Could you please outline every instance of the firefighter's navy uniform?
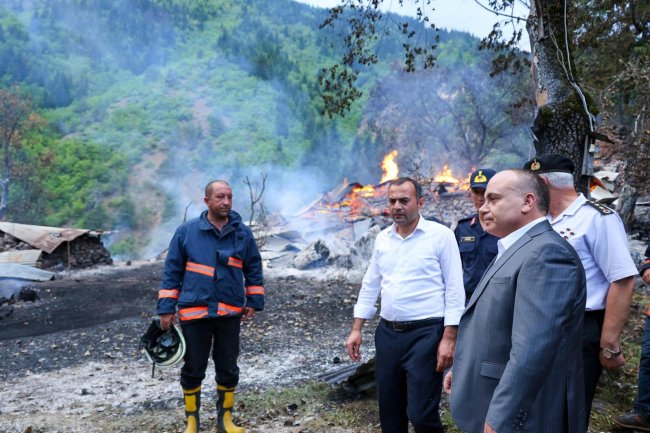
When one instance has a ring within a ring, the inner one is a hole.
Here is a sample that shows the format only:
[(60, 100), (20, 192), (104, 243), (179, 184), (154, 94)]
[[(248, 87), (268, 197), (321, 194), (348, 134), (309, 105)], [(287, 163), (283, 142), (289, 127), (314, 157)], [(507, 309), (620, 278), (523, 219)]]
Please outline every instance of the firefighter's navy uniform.
[[(237, 365), (239, 350), (240, 320), (245, 308), (250, 307), (260, 312), (264, 306), (264, 289), (261, 257), (252, 233), (236, 212), (230, 211), (227, 223), (220, 231), (207, 220), (207, 209), (200, 216), (185, 223), (177, 229), (170, 243), (157, 305), (157, 314), (178, 314), (186, 345), (186, 352), (180, 380), (184, 392), (188, 422), (188, 431), (198, 431), (198, 415), (201, 385), (205, 375), (211, 347), (217, 385), (218, 432), (230, 433), (244, 432), (242, 428), (234, 426), (230, 418), (234, 391), (239, 379), (239, 369)], [(189, 424), (196, 423), (195, 429)]]

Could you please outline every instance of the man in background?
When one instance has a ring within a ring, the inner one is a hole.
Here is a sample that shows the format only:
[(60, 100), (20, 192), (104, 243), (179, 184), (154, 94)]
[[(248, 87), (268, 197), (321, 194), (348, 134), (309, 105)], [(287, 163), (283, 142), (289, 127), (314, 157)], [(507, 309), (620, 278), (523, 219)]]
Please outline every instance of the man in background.
[[(474, 212), (466, 217), (459, 220), (454, 232), (462, 259), (464, 285), (466, 297), (466, 302), (468, 302), (482, 276), (489, 265), (497, 254), (497, 244), (498, 238), (485, 231), (480, 222), (478, 212)], [(484, 196), (487, 185), (496, 172), (492, 169), (484, 168), (473, 172), (470, 177), (470, 187), (469, 194), (476, 211), (484, 204), (485, 200)]]
[(623, 366), (625, 362), (620, 343), (621, 333), (628, 318), (634, 285), (633, 277), (638, 272), (629, 252), (626, 233), (622, 221), (616, 212), (587, 198), (575, 190), (573, 177), (574, 165), (569, 158), (558, 154), (544, 154), (526, 163), (524, 168), (540, 176), (548, 186), (550, 193), (550, 206), (548, 218), (554, 230), (570, 243), (579, 255), (586, 273), (587, 283), (587, 297), (584, 323), (583, 358), (585, 373), (585, 393), (587, 425), (598, 381), (602, 372), (602, 368), (613, 369)]
[[(623, 415), (614, 418), (614, 423), (621, 427), (635, 430), (650, 431), (650, 304), (648, 304), (646, 312), (645, 326), (642, 341), (642, 345), (638, 377), (637, 395), (634, 404), (634, 409)], [(641, 265), (639, 273), (645, 283), (650, 286), (650, 243), (645, 253), (646, 257)]]

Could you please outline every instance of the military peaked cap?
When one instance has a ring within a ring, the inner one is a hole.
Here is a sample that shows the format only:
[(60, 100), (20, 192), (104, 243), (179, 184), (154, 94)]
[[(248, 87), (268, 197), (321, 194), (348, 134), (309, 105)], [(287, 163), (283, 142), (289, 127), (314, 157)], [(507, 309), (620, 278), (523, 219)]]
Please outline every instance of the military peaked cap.
[(495, 170), (487, 168), (488, 169), (480, 169), (473, 172), (470, 177), (470, 188), (480, 188), (485, 189), (490, 179), (496, 174)]
[(543, 154), (525, 163), (523, 170), (529, 170), (535, 173), (560, 172), (564, 172), (573, 174), (575, 167), (572, 161), (565, 156), (558, 154)]

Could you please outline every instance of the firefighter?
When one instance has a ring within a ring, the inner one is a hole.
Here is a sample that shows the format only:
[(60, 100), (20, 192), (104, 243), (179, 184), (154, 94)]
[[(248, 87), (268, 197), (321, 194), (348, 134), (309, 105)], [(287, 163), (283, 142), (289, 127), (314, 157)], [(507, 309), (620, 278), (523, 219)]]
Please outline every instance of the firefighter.
[(199, 414), (202, 382), (204, 378), (211, 350), (215, 368), (217, 395), (217, 433), (244, 433), (244, 428), (235, 425), (232, 419), (234, 394), (239, 378), (238, 358), (240, 338), (240, 321), (249, 319), (264, 307), (264, 292), (261, 256), (251, 231), (243, 222), (239, 214), (232, 210), (232, 190), (228, 183), (222, 180), (215, 180), (206, 185), (204, 201), (207, 207), (200, 216), (185, 223), (178, 227), (171, 241), (164, 269), (157, 307), (163, 330), (179, 320), (186, 345), (186, 350), (180, 381), (183, 391), (187, 424), (186, 433), (195, 433), (199, 431)]

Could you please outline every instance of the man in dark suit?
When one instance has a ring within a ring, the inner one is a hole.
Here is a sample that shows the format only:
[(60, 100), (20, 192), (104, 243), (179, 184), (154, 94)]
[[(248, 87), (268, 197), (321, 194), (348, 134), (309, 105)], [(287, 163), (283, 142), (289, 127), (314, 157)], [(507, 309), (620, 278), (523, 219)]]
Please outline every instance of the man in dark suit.
[(585, 274), (579, 258), (573, 248), (553, 230), (545, 217), (549, 206), (549, 190), (537, 175), (520, 170), (509, 170), (496, 174), (487, 186), (485, 203), (479, 210), (481, 222), (488, 232), (501, 238), (498, 243), (498, 255), (479, 283), (468, 304), (459, 324), (456, 356), (452, 370), (445, 379), (445, 389), (450, 392), (452, 418), (463, 431), (471, 433), (488, 432), (585, 433), (584, 385), (581, 346), (583, 315), (585, 304)]

